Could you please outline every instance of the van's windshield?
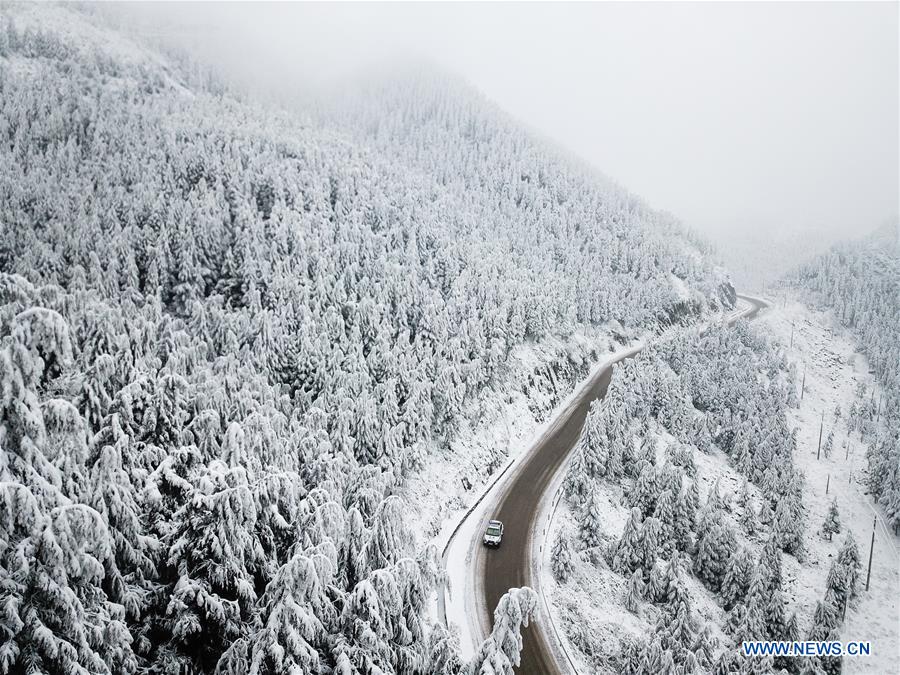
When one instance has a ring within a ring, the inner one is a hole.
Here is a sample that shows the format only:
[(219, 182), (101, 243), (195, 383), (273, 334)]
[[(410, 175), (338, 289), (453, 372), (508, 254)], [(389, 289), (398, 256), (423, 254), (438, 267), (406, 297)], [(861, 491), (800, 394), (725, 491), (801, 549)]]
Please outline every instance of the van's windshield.
[(499, 536), (500, 534), (500, 528), (497, 526), (489, 526), (487, 529), (487, 534), (493, 536)]

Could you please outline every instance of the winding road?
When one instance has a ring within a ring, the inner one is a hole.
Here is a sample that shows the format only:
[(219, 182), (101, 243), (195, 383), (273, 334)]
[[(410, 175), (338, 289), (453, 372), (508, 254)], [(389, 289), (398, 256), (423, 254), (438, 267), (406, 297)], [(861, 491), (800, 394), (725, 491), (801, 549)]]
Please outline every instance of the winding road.
[[(501, 597), (512, 587), (535, 586), (532, 576), (532, 561), (535, 555), (535, 538), (543, 500), (577, 441), (591, 402), (606, 395), (615, 361), (596, 373), (578, 396), (559, 416), (544, 435), (508, 478), (495, 499), (496, 506), (490, 516), (504, 522), (503, 546), (495, 550), (480, 546), (481, 530), (476, 530), (474, 561), (476, 603), (481, 609), (477, 622), (485, 638), (492, 625), (492, 613)], [(518, 673), (530, 675), (545, 675), (569, 671), (561, 666), (566, 662), (559, 648), (553, 649), (547, 632), (550, 627), (543, 620), (543, 610), (539, 610), (536, 620), (523, 630), (523, 648)], [(729, 324), (743, 317), (752, 318), (767, 304), (754, 298), (739, 296), (752, 306), (728, 320)], [(632, 357), (640, 350), (636, 350), (622, 355), (619, 360)]]

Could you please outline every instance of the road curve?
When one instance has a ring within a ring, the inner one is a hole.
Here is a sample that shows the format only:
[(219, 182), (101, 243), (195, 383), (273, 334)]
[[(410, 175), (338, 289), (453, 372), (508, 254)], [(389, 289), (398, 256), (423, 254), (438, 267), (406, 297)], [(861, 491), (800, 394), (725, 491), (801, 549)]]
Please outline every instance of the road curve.
[[(492, 613), (503, 594), (512, 587), (533, 586), (532, 571), (533, 533), (537, 531), (541, 501), (578, 439), (590, 404), (593, 400), (605, 396), (616, 361), (596, 373), (577, 398), (560, 416), (548, 432), (529, 453), (506, 482), (496, 500), (496, 509), (486, 517), (500, 519), (504, 524), (503, 544), (499, 549), (488, 549), (480, 545), (481, 530), (476, 531), (474, 566), (476, 577), (475, 589), (483, 614), (476, 623), (481, 626), (484, 638), (492, 625)], [(539, 616), (523, 632), (523, 647), (520, 667), (515, 671), (524, 675), (545, 675), (569, 671), (560, 667), (551, 647)], [(767, 304), (754, 298), (738, 296), (750, 303), (751, 308), (728, 321), (732, 323), (742, 317), (752, 318)], [(637, 350), (620, 358), (631, 358)]]

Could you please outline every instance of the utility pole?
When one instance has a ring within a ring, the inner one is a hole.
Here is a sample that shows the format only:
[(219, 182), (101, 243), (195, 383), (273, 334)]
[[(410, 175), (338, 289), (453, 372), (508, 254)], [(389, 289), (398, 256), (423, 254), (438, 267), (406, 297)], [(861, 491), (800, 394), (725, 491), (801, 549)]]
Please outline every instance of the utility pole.
[(820, 425), (820, 430), (818, 440), (817, 456), (817, 460), (821, 459), (820, 458), (820, 453), (821, 449), (822, 437), (824, 422), (824, 411), (823, 409)]
[(846, 447), (845, 460), (845, 461), (848, 459), (849, 455), (850, 448), (851, 442), (849, 438), (848, 438)]
[(794, 321), (792, 321), (791, 324), (791, 330), (790, 343), (789, 347), (792, 348), (793, 344), (794, 328)]
[(805, 390), (805, 381), (806, 369), (805, 360), (803, 363), (803, 373), (802, 377), (801, 394), (800, 399), (803, 400), (803, 398)]
[(827, 476), (826, 489), (826, 493), (824, 494), (828, 495), (829, 494), (830, 482), (830, 472)]
[(877, 515), (876, 515), (873, 522), (873, 529), (871, 537), (870, 549), (866, 581), (866, 586), (865, 590), (868, 591), (869, 590), (872, 561), (874, 544), (875, 536), (875, 531), (877, 523)]

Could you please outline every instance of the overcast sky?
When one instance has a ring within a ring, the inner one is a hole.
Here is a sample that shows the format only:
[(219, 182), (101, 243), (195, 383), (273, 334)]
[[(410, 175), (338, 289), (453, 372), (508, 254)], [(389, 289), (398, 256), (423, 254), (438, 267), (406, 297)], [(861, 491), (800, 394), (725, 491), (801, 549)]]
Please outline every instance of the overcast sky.
[(202, 4), (129, 9), (178, 27), (206, 57), (287, 88), (303, 81), (333, 80), (359, 67), (387, 58), (428, 59), (462, 75), (513, 115), (574, 151), (658, 208), (669, 210), (693, 226), (710, 233), (816, 229), (830, 236), (862, 233), (899, 212), (898, 137), (900, 69), (898, 65), (898, 2), (828, 3), (479, 4)]

